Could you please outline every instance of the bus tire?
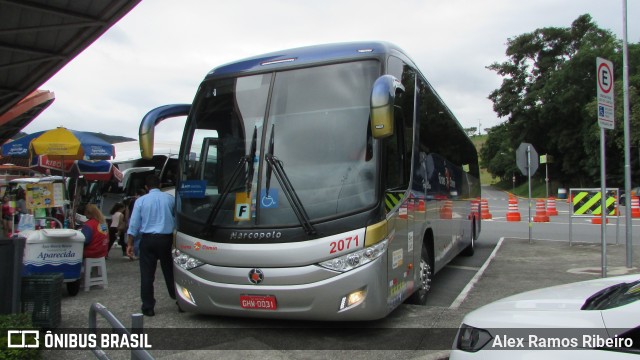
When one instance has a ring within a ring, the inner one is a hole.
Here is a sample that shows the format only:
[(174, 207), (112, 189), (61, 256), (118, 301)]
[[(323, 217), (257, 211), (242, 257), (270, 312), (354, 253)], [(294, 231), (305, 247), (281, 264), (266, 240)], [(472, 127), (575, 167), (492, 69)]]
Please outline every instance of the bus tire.
[(431, 264), (431, 260), (428, 249), (426, 244), (423, 244), (421, 254), (419, 274), (419, 279), (416, 291), (407, 299), (407, 303), (417, 305), (426, 305), (427, 300), (427, 296), (430, 289), (433, 271), (433, 268)]
[(474, 219), (472, 227), (471, 238), (471, 242), (465, 249), (464, 248), (460, 254), (463, 256), (470, 257), (474, 255), (475, 251), (474, 244), (475, 246), (475, 240), (477, 236), (476, 234), (476, 230), (475, 219)]

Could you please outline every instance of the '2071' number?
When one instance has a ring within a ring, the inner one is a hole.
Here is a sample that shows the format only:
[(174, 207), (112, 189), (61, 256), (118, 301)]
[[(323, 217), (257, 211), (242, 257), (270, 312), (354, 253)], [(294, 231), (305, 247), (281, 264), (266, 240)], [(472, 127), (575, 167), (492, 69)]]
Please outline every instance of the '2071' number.
[(359, 239), (357, 234), (355, 237), (349, 237), (335, 241), (331, 242), (330, 245), (330, 254), (350, 249), (353, 245), (353, 247), (358, 247), (359, 243)]

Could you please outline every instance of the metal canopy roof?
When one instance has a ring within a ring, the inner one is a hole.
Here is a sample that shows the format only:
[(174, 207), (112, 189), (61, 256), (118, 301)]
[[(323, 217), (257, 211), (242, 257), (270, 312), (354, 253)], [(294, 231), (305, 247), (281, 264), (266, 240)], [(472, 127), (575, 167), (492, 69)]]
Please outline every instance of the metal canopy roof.
[[(0, 115), (4, 114), (20, 101), (44, 83), (104, 33), (142, 0), (0, 0)], [(4, 142), (25, 127), (34, 117), (20, 117), (0, 125), (0, 143)]]

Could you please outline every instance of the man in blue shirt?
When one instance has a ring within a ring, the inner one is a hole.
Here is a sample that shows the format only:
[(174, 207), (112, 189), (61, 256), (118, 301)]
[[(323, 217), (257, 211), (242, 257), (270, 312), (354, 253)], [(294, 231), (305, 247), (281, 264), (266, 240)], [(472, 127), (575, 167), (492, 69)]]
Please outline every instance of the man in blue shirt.
[(146, 186), (149, 192), (136, 200), (131, 216), (127, 233), (128, 237), (127, 256), (134, 257), (134, 238), (140, 234), (139, 255), (141, 278), (141, 287), (142, 313), (147, 316), (155, 316), (154, 308), (156, 301), (154, 297), (154, 279), (158, 260), (159, 260), (170, 298), (175, 299), (175, 287), (173, 271), (173, 261), (171, 251), (175, 226), (175, 197), (159, 190), (160, 180), (156, 175), (149, 175), (146, 179)]

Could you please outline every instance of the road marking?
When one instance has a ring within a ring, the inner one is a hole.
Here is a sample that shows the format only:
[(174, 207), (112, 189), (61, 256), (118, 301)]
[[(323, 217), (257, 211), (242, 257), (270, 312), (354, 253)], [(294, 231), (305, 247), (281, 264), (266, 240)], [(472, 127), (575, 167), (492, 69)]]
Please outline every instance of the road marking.
[(462, 270), (477, 271), (481, 268), (475, 267), (464, 266), (454, 265), (447, 265), (448, 268), (458, 269)]
[(472, 289), (479, 280), (488, 267), (490, 263), (495, 257), (504, 240), (504, 237), (501, 237), (496, 246), (491, 254), (479, 270), (469, 282), (449, 307), (451, 309), (458, 309), (459, 307), (466, 298)]

